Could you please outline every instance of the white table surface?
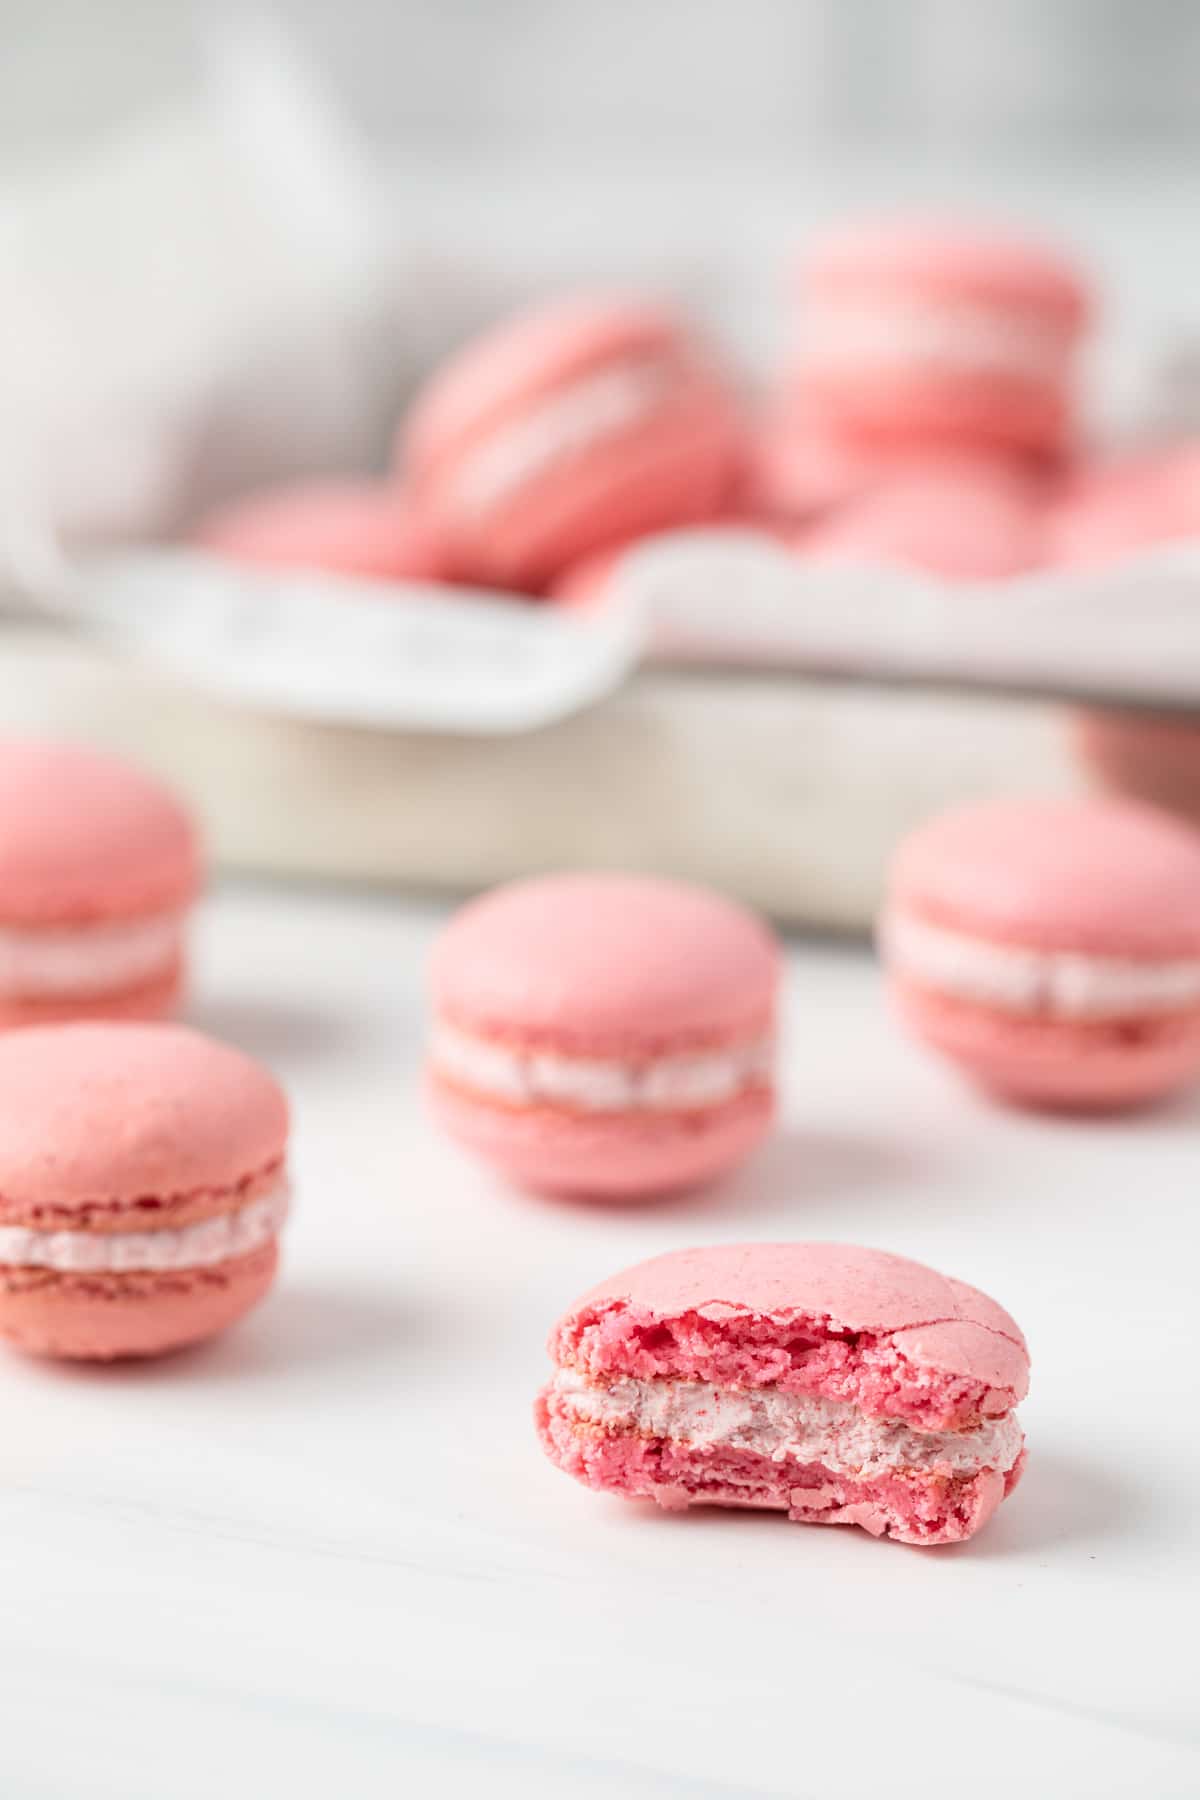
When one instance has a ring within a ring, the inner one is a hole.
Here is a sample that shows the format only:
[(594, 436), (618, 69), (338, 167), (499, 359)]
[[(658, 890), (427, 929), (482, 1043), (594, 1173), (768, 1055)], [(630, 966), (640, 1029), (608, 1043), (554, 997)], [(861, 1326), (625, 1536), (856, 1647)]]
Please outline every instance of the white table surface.
[[(774, 1142), (737, 1178), (705, 1195), (640, 1209), (556, 1205), (507, 1192), (426, 1130), (415, 1085), (422, 1030), (422, 956), (440, 909), (376, 900), (257, 891), (218, 895), (203, 920), (193, 1020), (269, 1060), (294, 1095), (299, 1199), (281, 1286), (259, 1313), (217, 1344), (154, 1365), (72, 1370), (5, 1356), (0, 1492), (0, 1649), (5, 1697), (0, 1773), (3, 1800), (259, 1800), (476, 1793), (507, 1796), (919, 1796), (964, 1787), (974, 1796), (1194, 1796), (1200, 1789), (1194, 1627), (1200, 1566), (1196, 1271), (1199, 1110), (1186, 1104), (1134, 1122), (1076, 1124), (1009, 1115), (975, 1100), (893, 1035), (865, 952), (798, 946), (790, 961), (786, 1119)], [(621, 1265), (687, 1242), (797, 1236), (855, 1239), (917, 1256), (989, 1289), (1021, 1319), (1032, 1345), (1031, 1460), (1023, 1487), (974, 1544), (930, 1553), (747, 1513), (670, 1515), (586, 1493), (543, 1460), (529, 1421), (548, 1325), (575, 1293)]]

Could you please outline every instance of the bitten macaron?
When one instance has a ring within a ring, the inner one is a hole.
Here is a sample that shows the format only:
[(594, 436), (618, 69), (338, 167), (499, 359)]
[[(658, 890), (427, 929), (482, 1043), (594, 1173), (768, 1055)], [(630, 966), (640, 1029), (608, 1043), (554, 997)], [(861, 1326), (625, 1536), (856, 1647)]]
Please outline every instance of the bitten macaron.
[(839, 230), (817, 244), (802, 269), (800, 338), (789, 385), (798, 400), (831, 428), (870, 440), (915, 444), (946, 443), (1003, 447), (1020, 454), (1057, 457), (1072, 436), (1075, 355), (1092, 307), (1088, 287), (1069, 260), (1050, 249), (991, 231), (946, 224), (898, 221)]
[(773, 1064), (780, 957), (772, 934), (753, 914), (715, 893), (670, 881), (620, 874), (563, 874), (507, 885), (465, 906), (447, 926), (431, 961), (434, 1015), (429, 1076), (434, 1110), (452, 1136), (512, 1178), (536, 1190), (578, 1196), (638, 1198), (701, 1183), (735, 1164), (760, 1140), (771, 1122), (774, 1104)]
[(731, 496), (740, 470), (741, 429), (731, 394), (710, 359), (673, 314), (654, 305), (601, 294), (552, 302), (504, 321), (454, 355), (419, 393), (405, 422), (398, 450), (399, 474), (415, 501), (437, 525), (467, 578), (538, 592), (574, 561), (645, 532), (713, 517)]
[(1108, 1109), (1150, 1100), (1200, 1076), (1200, 834), (1162, 813), (1138, 804), (1098, 799), (997, 801), (953, 811), (928, 822), (902, 843), (894, 859), (880, 931), (881, 949), (899, 1016), (915, 1035), (990, 1089), (1017, 1100), (1048, 1106)]
[(0, 1026), (35, 1024), (76, 1017), (153, 1018), (170, 1011), (179, 997), (185, 975), (187, 918), (202, 881), (197, 835), (186, 807), (160, 783), (138, 769), (82, 747), (58, 743), (0, 740)]
[(543, 1447), (553, 1463), (592, 1489), (674, 1510), (700, 1505), (778, 1510), (794, 1522), (853, 1525), (907, 1544), (929, 1546), (961, 1541), (977, 1532), (1016, 1485), (1024, 1462), (1024, 1437), (1014, 1409), (1028, 1388), (1028, 1355), (1022, 1332), (1003, 1308), (971, 1286), (899, 1256), (846, 1244), (793, 1242), (736, 1244), (671, 1252), (603, 1281), (571, 1306), (550, 1335), (553, 1374), (536, 1402), (535, 1417)]
[(266, 1294), (276, 1272), (278, 1235), (287, 1209), (287, 1103), (270, 1074), (240, 1052), (180, 1027), (165, 1024), (80, 1023), (14, 1033), (0, 1041), (0, 1335), (28, 1351), (55, 1357), (103, 1360), (154, 1355), (209, 1337), (234, 1322)]

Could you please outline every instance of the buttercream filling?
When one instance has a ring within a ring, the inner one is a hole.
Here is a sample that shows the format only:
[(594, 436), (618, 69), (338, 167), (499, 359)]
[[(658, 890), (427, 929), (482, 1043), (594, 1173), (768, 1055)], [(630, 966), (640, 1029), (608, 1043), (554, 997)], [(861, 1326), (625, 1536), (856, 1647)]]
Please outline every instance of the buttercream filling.
[(466, 456), (455, 474), (454, 491), (458, 505), (467, 514), (479, 513), (560, 459), (576, 455), (656, 410), (665, 391), (677, 377), (674, 365), (660, 358), (624, 362), (585, 377), (536, 405), (520, 420), (499, 431)]
[(986, 371), (1057, 382), (1065, 377), (1070, 349), (1070, 335), (1056, 323), (1024, 313), (960, 303), (942, 305), (813, 304), (808, 315), (804, 343), (805, 360), (837, 362), (922, 362), (965, 372)]
[(66, 927), (0, 928), (0, 993), (35, 1000), (106, 993), (141, 985), (169, 972), (182, 954), (185, 916), (181, 911), (137, 919)]
[(908, 913), (893, 912), (886, 917), (880, 934), (884, 958), (895, 973), (948, 996), (993, 1005), (1018, 1013), (1081, 1020), (1190, 1010), (1200, 1004), (1200, 958), (1153, 961), (1107, 958), (999, 944), (949, 930)]
[(733, 1450), (755, 1454), (777, 1462), (787, 1459), (819, 1464), (834, 1474), (865, 1477), (900, 1470), (968, 1477), (990, 1468), (1005, 1473), (1017, 1462), (1024, 1441), (1019, 1422), (1013, 1413), (961, 1431), (919, 1431), (902, 1422), (866, 1416), (850, 1403), (817, 1396), (785, 1393), (769, 1388), (736, 1389), (688, 1380), (618, 1378), (604, 1385), (570, 1368), (557, 1370), (551, 1387), (566, 1411), (579, 1422), (688, 1444), (699, 1450)]
[(556, 1105), (589, 1112), (629, 1111), (674, 1112), (719, 1105), (769, 1081), (773, 1062), (773, 1041), (765, 1036), (718, 1051), (677, 1053), (638, 1062), (578, 1057), (519, 1048), (441, 1024), (435, 1028), (431, 1049), (433, 1071), (474, 1092), (518, 1105)]
[(285, 1179), (234, 1211), (179, 1227), (133, 1232), (42, 1231), (16, 1225), (0, 1225), (0, 1265), (47, 1269), (65, 1273), (95, 1273), (151, 1271), (206, 1267), (249, 1254), (272, 1239), (282, 1227), (288, 1211), (290, 1191)]

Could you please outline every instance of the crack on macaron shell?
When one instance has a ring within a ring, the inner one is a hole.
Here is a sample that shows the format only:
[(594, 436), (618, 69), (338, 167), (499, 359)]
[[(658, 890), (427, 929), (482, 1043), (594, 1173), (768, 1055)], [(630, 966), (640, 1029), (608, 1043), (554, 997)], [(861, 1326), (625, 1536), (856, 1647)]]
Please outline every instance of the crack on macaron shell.
[(834, 1473), (858, 1476), (883, 1470), (925, 1471), (950, 1476), (972, 1476), (990, 1468), (1005, 1473), (1018, 1461), (1024, 1439), (1013, 1412), (959, 1431), (918, 1431), (900, 1420), (875, 1418), (848, 1402), (757, 1387), (725, 1387), (694, 1381), (616, 1379), (598, 1382), (559, 1368), (544, 1394), (566, 1417), (616, 1433), (626, 1431), (645, 1438), (669, 1440), (703, 1450), (729, 1449), (750, 1452), (777, 1462), (785, 1459), (818, 1464)]
[(544, 1107), (592, 1113), (688, 1113), (725, 1105), (750, 1089), (770, 1086), (775, 1042), (769, 1035), (736, 1044), (631, 1055), (623, 1059), (580, 1056), (461, 1030), (441, 1022), (435, 1029), (430, 1054), (435, 1077), (459, 1088), (466, 1096), (523, 1107)]
[(175, 1228), (221, 1215), (246, 1205), (278, 1183), (284, 1171), (284, 1159), (278, 1156), (232, 1185), (215, 1188), (200, 1188), (179, 1192), (113, 1198), (102, 1196), (60, 1202), (20, 1202), (0, 1192), (0, 1226), (23, 1226), (40, 1231), (81, 1230), (117, 1233), (144, 1226), (148, 1218), (162, 1221), (162, 1226)]
[(46, 1232), (22, 1226), (0, 1225), (0, 1267), (42, 1268), (61, 1273), (116, 1273), (204, 1268), (245, 1256), (279, 1234), (288, 1213), (290, 1188), (285, 1179), (242, 1206), (179, 1227), (133, 1232), (62, 1230)]
[(1123, 1017), (1200, 1010), (1200, 958), (1117, 958), (993, 940), (944, 926), (902, 909), (893, 909), (885, 916), (880, 932), (881, 952), (886, 963), (899, 978), (956, 1000), (999, 1006), (1018, 1015), (1058, 1018), (1069, 1022), (1118, 1021)]
[(0, 996), (5, 1000), (62, 1000), (77, 996), (92, 998), (151, 984), (178, 966), (182, 960), (187, 913), (178, 909), (141, 918), (93, 921), (84, 924), (18, 928), (0, 925)]
[[(900, 1418), (924, 1430), (959, 1429), (1008, 1412), (1026, 1392), (1024, 1343), (995, 1327), (952, 1316), (909, 1322), (890, 1331), (853, 1330), (811, 1313), (764, 1315), (722, 1300), (668, 1318), (616, 1298), (595, 1308), (585, 1307), (555, 1329), (549, 1348), (555, 1362), (594, 1377), (681, 1378), (731, 1385), (766, 1387), (848, 1401), (873, 1416)], [(901, 1341), (906, 1334), (927, 1332), (949, 1326), (985, 1334), (1018, 1354), (996, 1360), (1014, 1364), (1004, 1385), (925, 1366), (909, 1359)]]

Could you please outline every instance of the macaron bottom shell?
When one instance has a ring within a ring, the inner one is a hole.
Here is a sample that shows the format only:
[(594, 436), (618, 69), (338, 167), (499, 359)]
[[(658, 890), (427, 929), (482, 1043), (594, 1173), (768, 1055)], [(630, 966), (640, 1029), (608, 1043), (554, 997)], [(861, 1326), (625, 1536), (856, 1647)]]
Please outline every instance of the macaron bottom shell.
[(181, 961), (168, 973), (136, 987), (105, 994), (74, 997), (66, 994), (47, 999), (0, 995), (0, 1030), (58, 1024), (73, 1021), (108, 1021), (153, 1022), (170, 1018), (179, 1009), (186, 983), (186, 969)]
[(974, 1535), (1018, 1485), (1024, 1466), (1025, 1452), (1008, 1472), (988, 1468), (971, 1477), (950, 1478), (930, 1472), (853, 1477), (787, 1457), (772, 1461), (734, 1449), (708, 1450), (630, 1433), (582, 1432), (559, 1413), (553, 1392), (543, 1392), (535, 1404), (535, 1424), (544, 1451), (552, 1463), (587, 1487), (629, 1500), (646, 1499), (671, 1512), (704, 1505), (782, 1511), (792, 1523), (858, 1526), (872, 1535), (923, 1548), (960, 1542)]
[(768, 1132), (774, 1113), (774, 1095), (765, 1085), (724, 1104), (685, 1114), (584, 1113), (549, 1107), (509, 1107), (472, 1097), (433, 1075), (428, 1081), (429, 1104), (450, 1136), (521, 1186), (555, 1197), (631, 1201), (664, 1195), (708, 1183), (742, 1160)]
[(894, 976), (889, 985), (893, 1007), (904, 1025), (917, 1037), (1000, 1097), (1045, 1110), (1109, 1112), (1146, 1105), (1164, 1098), (1200, 1076), (1200, 1010), (1086, 1022), (1058, 1020), (1045, 1016), (1023, 1016), (942, 995)]
[(241, 1318), (265, 1296), (274, 1281), (279, 1258), (278, 1243), (274, 1239), (246, 1255), (206, 1267), (112, 1273), (69, 1274), (43, 1269), (0, 1267), (0, 1335), (21, 1350), (41, 1356), (78, 1360), (109, 1361), (153, 1356), (190, 1346), (217, 1334)]

